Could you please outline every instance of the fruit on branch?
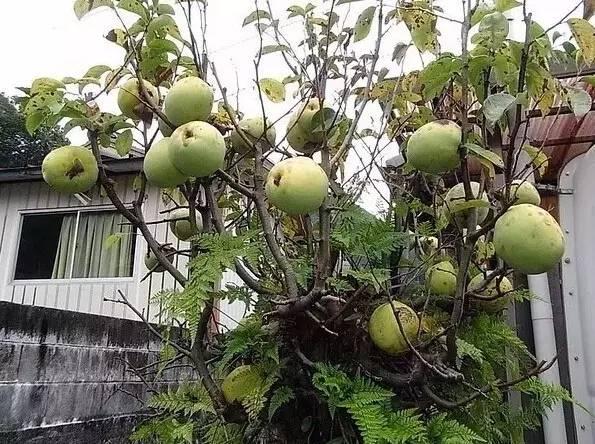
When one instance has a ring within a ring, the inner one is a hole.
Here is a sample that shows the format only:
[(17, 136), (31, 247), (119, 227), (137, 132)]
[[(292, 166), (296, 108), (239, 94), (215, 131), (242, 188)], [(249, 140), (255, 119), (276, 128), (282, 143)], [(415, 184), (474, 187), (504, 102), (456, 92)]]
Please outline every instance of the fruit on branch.
[(328, 188), (328, 178), (323, 169), (313, 160), (307, 157), (296, 157), (281, 161), (272, 167), (266, 179), (265, 192), (270, 203), (282, 211), (290, 215), (307, 214), (317, 210), (323, 202), (327, 194)]
[(158, 127), (161, 133), (164, 137), (170, 137), (172, 134), (174, 130), (164, 121), (160, 118), (158, 118)]
[(198, 211), (195, 212), (196, 218), (196, 231), (192, 226), (189, 215), (189, 209), (185, 208), (180, 208), (171, 212), (168, 218), (170, 229), (177, 238), (184, 241), (197, 234), (203, 229), (202, 217)]
[[(408, 350), (408, 345), (405, 337), (414, 344), (420, 327), (420, 322), (418, 316), (412, 308), (398, 301), (392, 301), (393, 307), (388, 303), (383, 304), (375, 309), (370, 318), (368, 326), (368, 330), (370, 337), (375, 345), (387, 354), (397, 355)], [(398, 313), (404, 335), (402, 334), (394, 312)]]
[(45, 182), (58, 192), (74, 194), (87, 191), (96, 183), (98, 176), (98, 164), (92, 152), (86, 148), (79, 146), (74, 146), (68, 145), (50, 151), (45, 157), (42, 163), (42, 175)]
[(429, 291), (433, 294), (445, 296), (451, 296), (455, 294), (457, 281), (457, 273), (454, 267), (450, 261), (442, 261), (433, 265), (426, 272), (426, 284)]
[(206, 122), (198, 121), (194, 121), (185, 124), (177, 128), (172, 134), (169, 152), (169, 157), (174, 166), (181, 172), (186, 175), (192, 177), (205, 177), (210, 175), (224, 166), (224, 160), (226, 148), (225, 140), (219, 131), (214, 127)]
[(314, 131), (319, 125), (320, 119), (313, 119), (316, 114), (321, 110), (320, 106), (320, 102), (318, 98), (312, 98), (300, 105), (290, 118), (287, 128), (287, 138), (288, 142), (292, 148), (299, 152), (306, 153), (311, 153), (315, 151), (319, 148), (319, 144), (324, 141), (324, 131)]
[(449, 120), (439, 120), (430, 122), (417, 129), (407, 142), (407, 162), (414, 168), (420, 171), (433, 174), (441, 174), (455, 169), (460, 164), (459, 146), (461, 143), (462, 133), (461, 129), (456, 123)]
[(194, 121), (203, 121), (207, 119), (211, 113), (214, 99), (212, 88), (208, 84), (198, 77), (186, 77), (175, 82), (167, 94), (164, 101), (164, 113), (171, 123), (178, 126)]
[(146, 154), (143, 163), (143, 169), (148, 182), (153, 185), (163, 188), (171, 188), (186, 182), (187, 176), (180, 172), (171, 162), (169, 156), (169, 152), (171, 141), (170, 137), (166, 137), (153, 144)]
[(480, 291), (475, 290), (482, 288), (485, 278), (483, 273), (480, 273), (471, 279), (468, 285), (467, 290), (475, 293), (473, 300), (474, 304), (481, 309), (487, 312), (495, 313), (504, 310), (509, 304), (513, 298), (512, 292), (513, 288), (512, 284), (508, 278), (504, 276), (501, 279), (497, 277), (491, 280), (488, 285)]
[(548, 271), (560, 261), (565, 249), (565, 240), (561, 229), (556, 220), (546, 210), (531, 204), (520, 204), (512, 207), (503, 215), (498, 220), (495, 225), (493, 242), (497, 256), (503, 259), (508, 265), (525, 274), (540, 274)]
[(514, 201), (514, 205), (523, 204), (531, 204), (539, 206), (541, 202), (541, 199), (538, 191), (533, 184), (525, 180), (513, 180), (510, 187), (510, 197), (511, 201)]
[[(259, 142), (263, 153), (268, 151), (275, 146), (276, 140), (276, 129), (267, 122), (267, 125), (266, 135), (263, 134), (265, 130), (265, 120), (261, 117), (259, 117), (242, 119), (238, 124), (239, 128), (243, 131), (245, 136), (253, 143)], [(254, 155), (251, 148), (234, 128), (231, 133), (231, 140), (234, 150), (241, 154)]]
[(241, 365), (229, 373), (224, 379), (221, 386), (224, 397), (227, 403), (231, 404), (235, 402), (242, 402), (248, 395), (261, 387), (265, 382), (262, 374), (256, 367), (249, 365)]
[[(165, 268), (160, 264), (158, 259), (156, 255), (149, 249), (148, 249), (144, 259), (144, 262), (147, 269), (155, 273), (160, 273), (165, 271)], [(159, 248), (164, 254), (169, 262), (173, 263), (175, 253), (175, 249), (173, 247), (164, 245)]]
[[(489, 210), (488, 206), (476, 207), (471, 206), (475, 203), (465, 200), (465, 192), (463, 183), (459, 183), (450, 189), (445, 196), (443, 206), (444, 211), (451, 221), (453, 219), (460, 228), (466, 226), (466, 219), (474, 212), (477, 216), (476, 224), (481, 224), (487, 217)], [(476, 182), (470, 182), (473, 200), (480, 200), (489, 204), (488, 196), (484, 191), (479, 198), (480, 184)]]
[(287, 128), (287, 140), (289, 145), (295, 150), (301, 153), (308, 154), (312, 153), (318, 149), (318, 144), (311, 142), (308, 138), (308, 136), (301, 128), (297, 123), (297, 115), (294, 114), (290, 119)]
[[(117, 101), (118, 106), (121, 112), (126, 116), (133, 119), (140, 119), (144, 117), (150, 109), (146, 104), (147, 102), (140, 91), (138, 79), (134, 78), (125, 82), (120, 88), (118, 92)], [(156, 106), (158, 103), (158, 98), (159, 96), (157, 88), (147, 81), (143, 79), (143, 83), (148, 94), (152, 101), (152, 105)]]

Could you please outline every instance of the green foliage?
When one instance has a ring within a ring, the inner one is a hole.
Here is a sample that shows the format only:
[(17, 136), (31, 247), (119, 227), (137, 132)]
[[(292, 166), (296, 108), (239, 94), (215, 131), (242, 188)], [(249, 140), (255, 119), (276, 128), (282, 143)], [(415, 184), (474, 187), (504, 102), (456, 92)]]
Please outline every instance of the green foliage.
[(2, 94), (0, 94), (0, 164), (1, 168), (16, 167), (35, 166), (40, 165), (45, 155), (54, 147), (69, 144), (68, 140), (64, 137), (63, 132), (59, 129), (44, 127), (40, 127), (32, 136), (27, 130), (25, 116), (16, 109), (12, 101)]
[(215, 412), (212, 401), (201, 383), (198, 384), (182, 385), (175, 390), (161, 393), (154, 395), (149, 402), (149, 406), (156, 409), (172, 415), (180, 414), (190, 418), (198, 413), (216, 414)]
[(270, 422), (278, 409), (287, 403), (291, 400), (295, 398), (295, 394), (291, 388), (287, 386), (282, 386), (277, 389), (273, 393), (270, 398), (268, 413), (268, 418)]
[(146, 444), (152, 443), (157, 444), (172, 444), (193, 443), (194, 423), (190, 421), (186, 422), (181, 422), (174, 418), (170, 417), (165, 418), (146, 422), (138, 426), (130, 437), (131, 441)]
[(237, 424), (226, 423), (219, 420), (216, 420), (206, 425), (202, 429), (202, 436), (204, 444), (243, 444), (243, 431), (241, 426)]

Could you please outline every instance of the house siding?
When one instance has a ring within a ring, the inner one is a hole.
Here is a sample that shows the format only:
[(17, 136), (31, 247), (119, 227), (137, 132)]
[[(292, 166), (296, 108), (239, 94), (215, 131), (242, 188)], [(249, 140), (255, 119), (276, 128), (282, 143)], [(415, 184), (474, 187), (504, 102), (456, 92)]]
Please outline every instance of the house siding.
[[(105, 196), (101, 196), (95, 188), (90, 195), (91, 203), (85, 206), (74, 196), (54, 192), (42, 181), (0, 184), (0, 301), (67, 310), (113, 317), (135, 319), (134, 313), (121, 303), (109, 301), (104, 298), (118, 300), (118, 291), (122, 291), (132, 303), (152, 321), (161, 322), (158, 308), (149, 304), (150, 295), (160, 290), (178, 288), (174, 279), (166, 273), (156, 273), (143, 280), (148, 271), (144, 265), (144, 256), (147, 250), (146, 243), (140, 234), (136, 239), (133, 276), (129, 278), (97, 279), (77, 279), (18, 281), (13, 280), (19, 240), (21, 220), (24, 213), (63, 211), (69, 209), (91, 209), (111, 206), (109, 199)], [(161, 217), (160, 212), (167, 208), (161, 198), (159, 189), (149, 187), (146, 200), (143, 206), (143, 213), (147, 221), (153, 221)], [(135, 176), (118, 176), (115, 188), (124, 203), (129, 203), (134, 199), (133, 182)], [(160, 243), (171, 242), (175, 247), (184, 246), (169, 231), (166, 224), (153, 224), (149, 228)], [(177, 256), (174, 264), (185, 273), (187, 259), (181, 256)]]

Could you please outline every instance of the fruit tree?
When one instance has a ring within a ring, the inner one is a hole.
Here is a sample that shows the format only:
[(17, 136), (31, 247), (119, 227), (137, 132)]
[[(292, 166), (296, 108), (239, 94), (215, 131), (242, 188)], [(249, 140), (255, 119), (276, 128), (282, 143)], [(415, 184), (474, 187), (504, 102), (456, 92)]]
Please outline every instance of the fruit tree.
[[(509, 305), (532, 296), (523, 287), (522, 274), (544, 273), (558, 265), (564, 251), (564, 237), (555, 219), (542, 207), (533, 181), (548, 163), (541, 146), (531, 146), (525, 129), (527, 113), (547, 114), (555, 104), (565, 103), (579, 117), (591, 109), (591, 97), (573, 81), (560, 81), (550, 74), (552, 63), (594, 63), (595, 30), (586, 19), (573, 18), (583, 2), (576, 2), (548, 29), (533, 20), (527, 4), (516, 0), (462, 0), (444, 10), (433, 0), (383, 1), (328, 0), (291, 6), (281, 16), (271, 0), (255, 0), (243, 26), (256, 28), (260, 46), (252, 65), (243, 67), (241, 75), (256, 85), (249, 102), (258, 104), (245, 114), (241, 102), (233, 104), (205, 39), (209, 7), (206, 0), (75, 0), (74, 11), (80, 18), (94, 8), (111, 8), (115, 26), (105, 37), (123, 50), (121, 66), (93, 66), (82, 78), (38, 78), (27, 90), (22, 104), (29, 128), (56, 125), (84, 130), (88, 141), (84, 146), (57, 147), (43, 161), (44, 180), (58, 192), (82, 193), (98, 185), (148, 243), (146, 263), (152, 273), (170, 273), (183, 289), (151, 295), (182, 328), (176, 339), (147, 326), (163, 340), (163, 351), (156, 374), (184, 359), (199, 377), (148, 401), (155, 415), (136, 429), (132, 438), (142, 442), (267, 443), (517, 443), (524, 430), (538, 427), (541, 414), (558, 401), (571, 399), (563, 389), (548, 385), (537, 377), (556, 361), (537, 361), (503, 317)], [(101, 160), (101, 148), (114, 148), (124, 157), (133, 146), (145, 152), (144, 171), (138, 175), (133, 202), (123, 202)], [(181, 251), (160, 244), (147, 227), (142, 208), (149, 186), (162, 188), (173, 209), (161, 222), (190, 247)], [(251, 312), (230, 331), (220, 329), (215, 320), (220, 300), (245, 301)], [(263, 60), (274, 57), (286, 70), (286, 78), (273, 78), (263, 67)], [(97, 98), (114, 91), (120, 112), (99, 108)], [(221, 274), (231, 268), (244, 283), (220, 289)], [(172, 258), (179, 253), (191, 256), (188, 269), (177, 269)], [(285, 20), (300, 24), (299, 37), (284, 35)], [(444, 37), (463, 42), (455, 52), (441, 50)], [(506, 402), (511, 391), (525, 394), (522, 407)], [(381, 202), (379, 211), (368, 212), (370, 198)], [(569, 40), (560, 45), (560, 30), (566, 30)], [(512, 35), (514, 21), (523, 32)], [(378, 159), (397, 158), (385, 165)]]

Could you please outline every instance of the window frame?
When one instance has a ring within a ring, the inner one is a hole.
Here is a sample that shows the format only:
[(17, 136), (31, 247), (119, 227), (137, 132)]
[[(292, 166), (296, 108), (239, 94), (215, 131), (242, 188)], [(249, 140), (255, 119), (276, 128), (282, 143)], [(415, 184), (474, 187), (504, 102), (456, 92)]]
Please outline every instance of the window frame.
[[(54, 279), (50, 278), (28, 279), (16, 279), (16, 270), (21, 240), (24, 218), (25, 216), (38, 215), (63, 214), (69, 214), (76, 213), (77, 217), (77, 223), (75, 233), (75, 237), (78, 232), (80, 216), (81, 213), (117, 212), (117, 209), (112, 205), (95, 205), (84, 207), (66, 207), (27, 209), (22, 209), (17, 211), (18, 223), (16, 243), (12, 257), (12, 263), (9, 276), (9, 285), (32, 285), (43, 284), (47, 285), (71, 283), (87, 284), (108, 283), (131, 283), (135, 281), (137, 262), (136, 258), (138, 247), (137, 229), (134, 228), (135, 237), (131, 268), (132, 271), (131, 276), (123, 277), (81, 278), (68, 278)], [(126, 209), (133, 210), (132, 205), (126, 205)], [(71, 269), (70, 274), (72, 277), (72, 268), (74, 264), (71, 264)]]

